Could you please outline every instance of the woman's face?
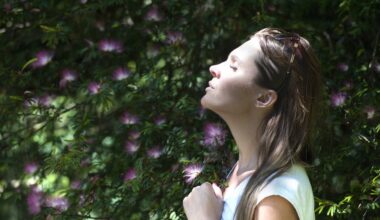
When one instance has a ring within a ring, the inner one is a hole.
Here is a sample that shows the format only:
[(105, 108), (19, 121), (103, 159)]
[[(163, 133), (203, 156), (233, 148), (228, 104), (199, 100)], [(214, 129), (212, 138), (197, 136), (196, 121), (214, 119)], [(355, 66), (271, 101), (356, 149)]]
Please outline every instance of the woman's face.
[(254, 61), (261, 49), (257, 38), (253, 37), (248, 41), (232, 51), (229, 55), (226, 61), (215, 65), (212, 65), (209, 70), (213, 78), (209, 83), (209, 87), (206, 88), (206, 94), (202, 97), (201, 102), (202, 106), (211, 110), (217, 113), (244, 113), (251, 110), (254, 105), (256, 97), (260, 87), (254, 83), (254, 77), (257, 73), (257, 69), (254, 63)]

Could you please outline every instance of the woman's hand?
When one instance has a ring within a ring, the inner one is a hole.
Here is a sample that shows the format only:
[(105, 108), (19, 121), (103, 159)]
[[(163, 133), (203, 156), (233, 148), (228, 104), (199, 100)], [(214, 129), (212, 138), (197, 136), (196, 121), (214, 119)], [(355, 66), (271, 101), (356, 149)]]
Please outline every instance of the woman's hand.
[(191, 193), (186, 197), (184, 198), (183, 203), (184, 208), (186, 216), (187, 216), (188, 220), (220, 220), (223, 208), (223, 197), (221, 189), (217, 185), (213, 183), (212, 185), (207, 182), (199, 186), (193, 188)]

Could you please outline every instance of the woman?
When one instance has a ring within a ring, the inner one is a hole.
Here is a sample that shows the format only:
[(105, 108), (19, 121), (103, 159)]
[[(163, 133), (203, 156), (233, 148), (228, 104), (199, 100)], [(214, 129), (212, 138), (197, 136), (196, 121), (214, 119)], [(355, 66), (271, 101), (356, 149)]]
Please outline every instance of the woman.
[(225, 62), (209, 67), (212, 78), (201, 101), (202, 105), (218, 114), (227, 123), (239, 150), (239, 158), (228, 178), (228, 186), (223, 193), (216, 184), (205, 183), (200, 186), (195, 187), (192, 191), (183, 201), (186, 216), (189, 220), (216, 219), (230, 220), (234, 219), (243, 220), (278, 220), (282, 219), (291, 220), (315, 220), (313, 192), (307, 175), (303, 166), (311, 162), (310, 147), (311, 135), (320, 98), (320, 92), (321, 80), (319, 63), (308, 41), (297, 34), (286, 32), (280, 29), (267, 28), (257, 32), (246, 42), (231, 52)]

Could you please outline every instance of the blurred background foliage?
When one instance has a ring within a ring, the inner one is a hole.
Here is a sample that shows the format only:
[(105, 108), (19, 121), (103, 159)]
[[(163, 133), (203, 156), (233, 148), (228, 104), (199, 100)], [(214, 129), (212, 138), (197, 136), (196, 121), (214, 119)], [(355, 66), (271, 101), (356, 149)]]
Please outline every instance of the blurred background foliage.
[[(308, 1), (254, 0), (219, 1), (215, 0), (178, 1), (174, 0), (69, 0), (65, 1), (47, 0), (1, 0), (0, 8), (0, 219), (184, 219), (182, 200), (192, 187), (207, 180), (222, 184), (227, 171), (236, 160), (236, 147), (226, 127), (217, 116), (201, 108), (199, 101), (211, 76), (208, 72), (209, 65), (223, 61), (231, 50), (246, 40), (250, 35), (264, 27), (279, 27), (299, 33), (309, 39), (321, 60), (325, 85), (323, 118), (319, 121), (318, 137), (315, 143), (316, 160), (308, 171), (314, 189), (317, 219), (380, 219), (380, 158), (379, 137), (380, 67), (379, 60), (380, 0), (312, 0)], [(215, 135), (220, 138), (217, 143), (209, 142)]]

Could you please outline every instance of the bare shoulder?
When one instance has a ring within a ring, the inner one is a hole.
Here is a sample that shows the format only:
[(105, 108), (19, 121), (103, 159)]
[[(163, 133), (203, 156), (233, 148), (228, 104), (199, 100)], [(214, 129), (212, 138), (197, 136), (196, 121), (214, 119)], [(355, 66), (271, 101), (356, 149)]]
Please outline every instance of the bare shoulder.
[(284, 198), (280, 196), (269, 196), (261, 201), (256, 207), (255, 210), (255, 215), (254, 220), (280, 220), (284, 219), (291, 220), (297, 220), (298, 216), (294, 208), (291, 203)]

